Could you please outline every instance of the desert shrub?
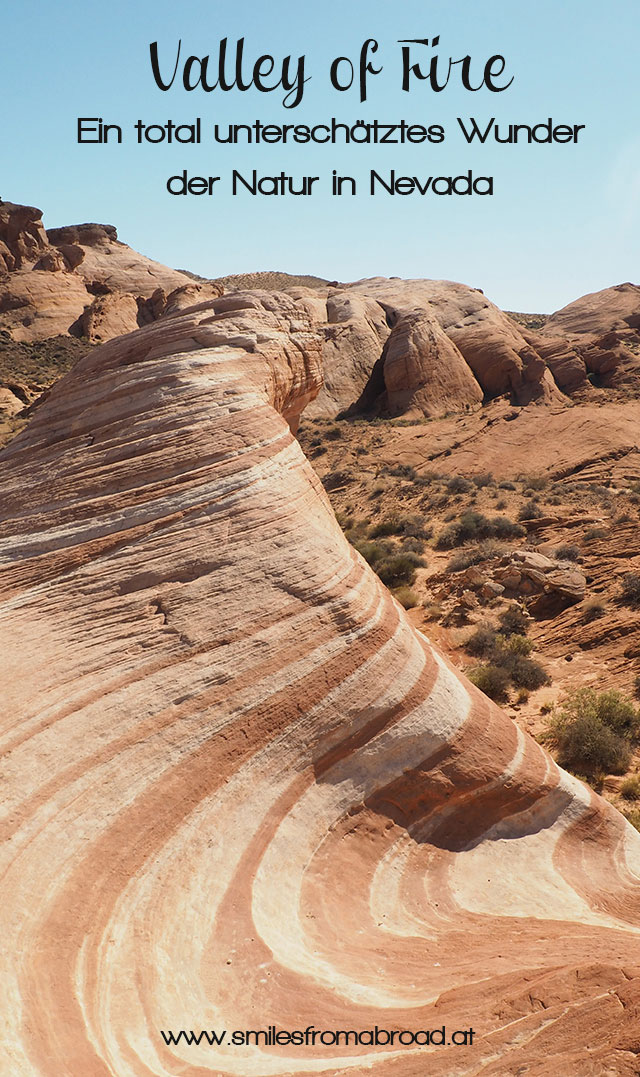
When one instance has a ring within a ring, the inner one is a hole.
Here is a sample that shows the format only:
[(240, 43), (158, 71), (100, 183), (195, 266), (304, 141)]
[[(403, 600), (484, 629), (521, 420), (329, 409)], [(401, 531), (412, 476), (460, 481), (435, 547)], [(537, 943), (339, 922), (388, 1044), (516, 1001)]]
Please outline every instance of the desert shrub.
[(473, 510), (465, 511), (457, 520), (448, 525), (439, 535), (435, 545), (439, 549), (450, 549), (469, 541), (493, 537), (503, 538), (525, 535), (525, 530), (505, 517), (499, 516), (489, 519), (483, 514)]
[(495, 479), (491, 473), (486, 473), (484, 474), (477, 474), (472, 476), (472, 483), (479, 489), (489, 486), (495, 486)]
[(474, 512), (466, 512), (454, 522), (449, 523), (439, 535), (436, 541), (436, 549), (449, 549), (462, 544), (472, 538), (478, 538), (482, 537), (485, 520), (488, 525), (488, 520), (481, 514)]
[(491, 669), (499, 669), (503, 672), (506, 684), (511, 684), (520, 689), (531, 691), (549, 683), (550, 679), (543, 666), (537, 661), (529, 657), (534, 645), (524, 635), (512, 634), (508, 636), (497, 633), (491, 624), (485, 623), (478, 626), (465, 645), (465, 650), (474, 656), (484, 658)]
[(490, 664), (477, 666), (468, 673), (469, 680), (487, 696), (497, 702), (504, 702), (508, 697), (509, 676), (507, 672), (500, 667)]
[(516, 490), (515, 484), (509, 481), (505, 480), (498, 483), (499, 489), (512, 491)]
[(550, 683), (550, 678), (541, 663), (533, 659), (517, 654), (508, 669), (512, 681), (515, 686), (531, 691)]
[(626, 800), (636, 800), (640, 798), (640, 777), (637, 775), (633, 775), (623, 781), (620, 787), (620, 795)]
[(443, 612), (441, 603), (430, 601), (424, 608), (424, 615), (427, 620), (439, 620)]
[(519, 524), (512, 521), (507, 517), (503, 516), (496, 516), (491, 519), (492, 534), (499, 538), (508, 538), (521, 537), (526, 534), (526, 529)]
[(408, 552), (423, 553), (425, 545), (424, 539), (417, 537), (411, 536), (402, 539), (401, 546), (403, 552)]
[(523, 490), (541, 491), (546, 489), (548, 485), (548, 479), (542, 476), (528, 476), (523, 479)]
[(333, 440), (339, 439), (343, 437), (343, 430), (338, 426), (334, 426), (325, 430), (325, 438)]
[(577, 545), (568, 543), (560, 545), (554, 552), (555, 559), (564, 560), (577, 561), (580, 556), (580, 549)]
[(418, 514), (400, 517), (401, 532), (405, 537), (426, 540), (430, 539), (433, 533), (433, 529), (424, 516)]
[(372, 567), (389, 555), (392, 549), (391, 545), (387, 543), (382, 543), (355, 538), (351, 541), (354, 546), (363, 557)]
[(553, 720), (552, 742), (556, 745), (558, 753), (558, 761), (562, 766), (588, 774), (592, 774), (599, 769), (611, 773), (623, 773), (628, 767), (630, 756), (629, 745), (625, 740), (591, 714), (585, 713), (564, 721), (559, 717)]
[(414, 467), (410, 465), (400, 464), (395, 464), (393, 465), (386, 465), (382, 470), (393, 477), (404, 478), (415, 481), (417, 477), (416, 472)]
[(446, 572), (456, 572), (461, 571), (469, 567), (501, 556), (504, 547), (499, 543), (489, 538), (473, 547), (457, 551), (452, 556), (448, 562), (446, 568)]
[(327, 452), (327, 449), (325, 445), (319, 444), (310, 450), (309, 455), (312, 458), (316, 458), (321, 455)]
[(368, 518), (355, 519), (352, 514), (352, 510), (348, 513), (345, 511), (344, 513), (336, 512), (336, 516), (340, 524), (343, 528), (346, 536), (351, 543), (355, 545), (359, 541), (365, 541), (368, 527), (370, 522)]
[(339, 471), (330, 472), (322, 478), (322, 484), (327, 491), (334, 490), (351, 482), (354, 478), (353, 473), (347, 470)]
[(590, 714), (617, 733), (628, 738), (635, 736), (639, 726), (639, 716), (632, 700), (621, 692), (613, 689), (599, 692), (591, 688), (581, 688), (572, 692), (563, 705), (561, 713), (572, 717), (583, 714)]
[(376, 484), (372, 489), (369, 495), (369, 499), (374, 499), (380, 497), (385, 491), (385, 486), (380, 484)]
[(492, 625), (486, 623), (478, 625), (473, 633), (469, 638), (464, 646), (466, 651), (470, 654), (477, 657), (484, 657), (490, 655), (494, 650), (496, 643), (496, 632)]
[(591, 527), (586, 530), (583, 537), (585, 542), (589, 542), (606, 538), (608, 533), (606, 529), (599, 527)]
[(636, 573), (627, 573), (623, 578), (620, 598), (625, 605), (634, 606), (640, 605), (640, 574)]
[(529, 691), (525, 688), (520, 688), (517, 693), (516, 700), (516, 704), (523, 704), (527, 702), (529, 698)]
[(533, 649), (533, 642), (524, 635), (512, 634), (508, 637), (501, 635), (496, 636), (496, 643), (505, 652), (511, 655), (528, 657)]
[(583, 611), (584, 620), (588, 622), (599, 618), (606, 612), (607, 606), (606, 600), (598, 596), (592, 596), (585, 600), (582, 607)]
[(419, 601), (418, 597), (414, 591), (408, 586), (402, 586), (394, 590), (394, 596), (406, 610), (418, 605)]
[(477, 547), (475, 549), (461, 550), (454, 553), (447, 563), (445, 571), (449, 573), (462, 571), (475, 564), (480, 563), (476, 557)]
[(526, 614), (519, 605), (513, 603), (499, 616), (499, 622), (502, 632), (505, 636), (518, 635), (526, 635), (529, 624), (529, 619)]
[(590, 688), (582, 688), (571, 693), (559, 713), (550, 720), (548, 727), (548, 738), (558, 747), (558, 757), (560, 764), (574, 769), (579, 768), (589, 774), (601, 769), (608, 773), (623, 773), (629, 765), (630, 753), (630, 741), (638, 732), (638, 714), (631, 700), (615, 689), (599, 693)]
[(372, 526), (369, 531), (369, 537), (372, 539), (394, 535), (398, 533), (400, 526), (397, 517), (390, 517), (382, 520)]
[(393, 535), (402, 535), (415, 538), (426, 539), (431, 536), (432, 530), (421, 515), (407, 516), (399, 516), (395, 515), (386, 518), (371, 527), (369, 534), (369, 538), (375, 538)]
[(496, 508), (500, 510), (504, 510), (507, 506), (507, 502), (504, 498), (500, 498), (496, 503)]
[(521, 506), (518, 515), (519, 520), (531, 520), (541, 518), (543, 514), (537, 502), (533, 500), (526, 500)]
[(473, 488), (473, 484), (467, 479), (462, 476), (454, 476), (446, 482), (446, 487), (449, 493), (465, 493), (470, 492)]
[(395, 554), (383, 559), (374, 565), (375, 570), (382, 582), (389, 587), (395, 587), (405, 584), (410, 585), (415, 581), (416, 566), (414, 560), (407, 554)]

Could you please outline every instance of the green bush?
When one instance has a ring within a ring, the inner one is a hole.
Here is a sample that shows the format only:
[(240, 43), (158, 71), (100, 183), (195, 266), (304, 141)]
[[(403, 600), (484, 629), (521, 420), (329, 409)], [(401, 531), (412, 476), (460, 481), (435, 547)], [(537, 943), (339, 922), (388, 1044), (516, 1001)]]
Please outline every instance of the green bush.
[(533, 642), (524, 635), (513, 634), (507, 637), (499, 635), (496, 640), (499, 647), (506, 652), (513, 655), (518, 656), (528, 657), (533, 649)]
[(379, 562), (389, 555), (392, 549), (391, 544), (355, 539), (353, 545), (369, 564), (373, 567)]
[(477, 666), (467, 674), (470, 681), (486, 695), (497, 702), (504, 702), (508, 697), (509, 675), (503, 668), (490, 664)]
[(590, 775), (599, 770), (603, 770), (609, 773), (624, 773), (629, 764), (630, 750), (627, 742), (590, 713), (585, 713), (574, 717), (566, 722), (556, 717), (552, 736), (558, 750), (558, 761), (561, 766), (580, 771)]
[(598, 692), (590, 688), (582, 688), (571, 693), (559, 713), (552, 718), (548, 725), (548, 738), (558, 747), (558, 759), (562, 765), (591, 774), (598, 770), (622, 774), (628, 767), (631, 753), (630, 742), (638, 733), (638, 714), (631, 700), (616, 690)]
[(489, 624), (480, 624), (466, 642), (465, 646), (465, 650), (470, 654), (477, 657), (486, 657), (492, 653), (496, 645), (496, 630)]
[[(479, 624), (466, 643), (465, 650), (472, 655), (485, 659), (486, 665), (480, 668), (500, 669), (504, 675), (504, 684), (511, 684), (522, 690), (531, 691), (551, 682), (543, 666), (537, 661), (529, 657), (534, 644), (523, 635), (513, 633), (508, 636), (497, 633), (490, 623)], [(491, 694), (482, 685), (478, 685), (487, 694)]]
[(382, 582), (389, 587), (394, 587), (404, 584), (412, 584), (415, 579), (416, 567), (414, 561), (409, 555), (397, 554), (386, 558), (375, 564), (374, 568)]
[(513, 603), (500, 615), (499, 622), (502, 632), (506, 637), (514, 634), (521, 635), (526, 635), (529, 624), (529, 618), (519, 605)]
[(469, 510), (463, 513), (456, 521), (449, 524), (440, 534), (436, 542), (436, 549), (449, 549), (463, 544), (468, 541), (499, 537), (503, 538), (520, 536), (526, 533), (524, 528), (505, 517), (499, 516), (489, 519), (483, 514), (473, 510)]
[(550, 678), (542, 665), (534, 659), (517, 655), (511, 665), (507, 667), (510, 673), (513, 684), (517, 687), (526, 689), (531, 691), (550, 683)]

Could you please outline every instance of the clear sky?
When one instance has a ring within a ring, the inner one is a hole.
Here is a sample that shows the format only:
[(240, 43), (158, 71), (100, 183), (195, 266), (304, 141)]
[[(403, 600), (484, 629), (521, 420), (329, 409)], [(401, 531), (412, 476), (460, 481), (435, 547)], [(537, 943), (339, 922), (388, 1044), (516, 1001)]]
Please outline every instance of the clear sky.
[[(0, 113), (2, 124), (2, 199), (40, 206), (47, 227), (90, 221), (115, 224), (122, 240), (161, 262), (209, 276), (271, 268), (347, 281), (375, 275), (454, 279), (477, 286), (504, 308), (548, 313), (584, 293), (640, 277), (640, 92), (639, 81), (640, 0), (536, 0), (535, 5), (517, 0), (324, 0), (320, 3), (243, 0), (114, 0), (101, 4), (77, 0), (24, 0), (4, 7), (0, 69)], [(244, 38), (248, 73), (259, 56), (305, 58), (305, 95), (296, 109), (283, 108), (283, 91), (184, 91), (180, 66), (173, 88), (163, 93), (153, 80), (148, 45), (157, 40), (164, 72), (172, 72), (179, 38), (182, 58), (209, 55), (215, 72), (221, 38)], [(333, 117), (340, 122), (437, 124), (445, 129), (444, 143), (388, 146), (216, 145), (210, 134), (214, 123), (322, 124)], [(503, 93), (464, 90), (456, 66), (449, 86), (440, 93), (414, 78), (410, 93), (401, 91), (401, 38), (431, 38), (441, 36), (437, 49), (420, 47), (414, 57), (472, 58), (471, 78), (479, 83), (488, 57), (503, 54), (514, 83)], [(585, 124), (577, 145), (466, 144), (456, 118), (513, 123)], [(369, 195), (370, 169), (387, 178), (393, 168), (397, 176), (494, 176), (494, 196)], [(380, 43), (373, 61), (383, 72), (369, 78), (367, 102), (360, 103), (357, 87), (341, 93), (329, 84), (330, 61), (341, 55), (356, 59), (367, 37)], [(232, 170), (247, 176), (320, 176), (311, 197), (231, 195)], [(202, 145), (138, 145), (133, 123), (190, 123), (202, 118)], [(98, 116), (123, 128), (123, 144), (77, 145), (76, 117)], [(165, 181), (186, 169), (189, 175), (221, 176), (212, 196), (171, 196)], [(332, 169), (357, 179), (358, 196), (331, 196)]]

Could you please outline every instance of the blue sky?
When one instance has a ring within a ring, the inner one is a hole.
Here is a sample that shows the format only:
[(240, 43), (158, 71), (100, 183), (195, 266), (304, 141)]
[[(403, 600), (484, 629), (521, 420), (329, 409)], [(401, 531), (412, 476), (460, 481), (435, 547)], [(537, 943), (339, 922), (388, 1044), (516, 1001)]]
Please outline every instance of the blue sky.
[[(584, 293), (640, 276), (640, 91), (637, 84), (640, 5), (637, 0), (541, 0), (529, 5), (517, 0), (399, 0), (396, 4), (346, 0), (325, 0), (320, 4), (203, 0), (113, 0), (106, 5), (25, 0), (4, 10), (0, 68), (0, 114), (2, 125), (2, 198), (40, 206), (47, 227), (93, 220), (116, 225), (121, 239), (160, 262), (211, 276), (273, 268), (345, 280), (376, 275), (447, 278), (477, 286), (504, 308), (550, 312)], [(210, 54), (215, 64), (222, 37), (232, 44), (243, 35), (250, 67), (261, 54), (305, 56), (307, 82), (302, 103), (294, 110), (282, 107), (282, 93), (159, 90), (152, 77), (148, 45), (156, 39), (168, 67), (182, 38), (182, 56)], [(443, 125), (447, 136), (441, 145), (385, 146), (218, 146), (207, 137), (213, 123), (319, 123), (332, 118), (351, 124), (359, 119)], [(438, 33), (442, 58), (472, 55), (475, 79), (492, 53), (503, 53), (515, 82), (505, 93), (467, 92), (457, 82), (438, 94), (417, 81), (410, 93), (402, 93), (399, 38), (432, 38)], [(455, 118), (489, 120), (493, 115), (501, 123), (586, 124), (578, 145), (465, 145)], [(467, 173), (494, 176), (494, 197), (368, 196), (369, 170), (419, 177)], [(382, 73), (369, 80), (368, 100), (361, 104), (356, 91), (336, 92), (327, 79), (331, 60), (340, 55), (357, 56), (365, 38), (376, 38)], [(231, 170), (247, 175), (317, 175), (321, 178), (310, 198), (231, 196)], [(201, 146), (137, 145), (133, 123), (191, 122), (202, 119), (204, 137)], [(76, 117), (97, 116), (123, 127), (123, 145), (76, 145)], [(165, 180), (186, 168), (190, 175), (221, 175), (214, 197), (171, 197)], [(358, 197), (331, 197), (330, 181), (333, 168), (358, 180)]]

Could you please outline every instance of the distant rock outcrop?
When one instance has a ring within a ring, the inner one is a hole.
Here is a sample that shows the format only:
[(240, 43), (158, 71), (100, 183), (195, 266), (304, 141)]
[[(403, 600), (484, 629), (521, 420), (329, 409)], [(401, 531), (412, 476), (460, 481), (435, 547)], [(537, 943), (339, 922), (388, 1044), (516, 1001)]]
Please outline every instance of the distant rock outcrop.
[[(187, 274), (170, 269), (135, 252), (117, 239), (116, 229), (111, 225), (85, 224), (44, 231), (40, 209), (0, 201), (0, 328), (15, 342), (33, 342), (64, 334), (86, 337), (91, 342), (100, 342), (130, 331), (145, 323), (139, 316), (140, 307), (160, 288), (165, 295), (194, 282)], [(208, 295), (222, 293), (222, 285), (210, 283)]]
[(349, 284), (272, 272), (248, 274), (208, 281), (154, 262), (119, 241), (114, 226), (90, 223), (44, 230), (39, 209), (0, 202), (0, 330), (13, 342), (32, 343), (67, 334), (96, 345), (221, 295), (226, 282), (231, 294), (285, 292), (304, 310), (322, 347), (324, 384), (310, 408), (310, 418), (334, 418), (341, 414), (417, 418), (473, 411), (488, 401), (502, 396), (518, 407), (534, 403), (566, 405), (568, 395), (582, 399), (594, 395), (594, 388), (627, 388), (640, 395), (640, 287), (626, 284), (587, 296), (551, 316), (539, 331), (524, 326), (525, 316), (510, 317), (488, 300), (480, 289), (450, 281), (373, 278)]
[[(313, 1072), (391, 1077), (590, 1073), (632, 1077), (637, 1071), (640, 979), (640, 837), (611, 806), (567, 773), (433, 648), (341, 533), (320, 483), (290, 431), (321, 385), (321, 339), (302, 300), (278, 293), (244, 292), (203, 302), (94, 349), (55, 385), (28, 425), (3, 452), (1, 464), (0, 589), (4, 746), (0, 862), (0, 930), (3, 940), (1, 1071), (14, 1077), (157, 1077), (180, 1073), (216, 1077), (303, 1077)], [(357, 1030), (361, 1043), (323, 1039), (304, 1043), (170, 1042), (169, 1030)], [(443, 331), (490, 378), (489, 341), (503, 331), (496, 315), (473, 310)], [(516, 389), (547, 382), (538, 376), (528, 384), (517, 335), (505, 337), (496, 362)], [(375, 1029), (405, 1032), (392, 1046), (372, 1045)], [(474, 1042), (447, 1043), (453, 1030), (471, 1030)], [(444, 1028), (436, 1045), (427, 1046), (424, 1030)]]
[(550, 316), (542, 332), (582, 335), (601, 336), (611, 332), (636, 339), (640, 337), (640, 286), (628, 282), (585, 295)]
[(640, 388), (640, 287), (628, 282), (584, 296), (551, 315), (542, 331), (540, 336), (564, 335), (583, 359), (587, 370), (596, 377), (600, 385), (616, 387), (632, 385), (637, 393)]

